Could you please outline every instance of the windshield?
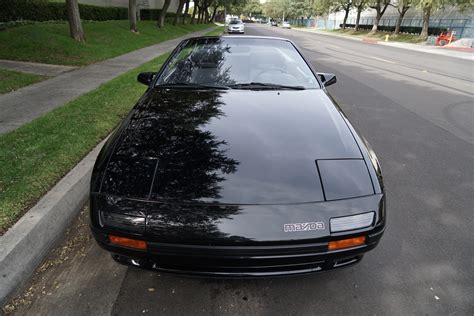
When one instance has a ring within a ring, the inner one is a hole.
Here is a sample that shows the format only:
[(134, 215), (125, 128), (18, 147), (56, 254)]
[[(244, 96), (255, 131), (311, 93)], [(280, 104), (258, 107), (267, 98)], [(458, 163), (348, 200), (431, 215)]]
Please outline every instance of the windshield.
[(238, 38), (227, 37), (223, 38), (205, 38), (189, 40), (171, 59), (164, 69), (157, 82), (158, 85), (165, 85), (180, 84), (228, 87), (236, 89), (245, 89), (258, 87), (277, 88), (281, 86), (287, 88), (318, 89), (319, 85), (311, 70), (293, 45), (289, 41), (274, 39), (250, 38)]
[(230, 21), (230, 24), (241, 24), (241, 21), (237, 20), (234, 20)]

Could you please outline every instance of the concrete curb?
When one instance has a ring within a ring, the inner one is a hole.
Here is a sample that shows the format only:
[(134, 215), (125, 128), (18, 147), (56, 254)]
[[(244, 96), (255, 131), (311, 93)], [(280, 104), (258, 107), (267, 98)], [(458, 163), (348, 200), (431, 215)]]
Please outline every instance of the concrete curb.
[(362, 40), (360, 41), (373, 44), (377, 44), (379, 41), (377, 39), (367, 38), (362, 38)]
[(464, 47), (448, 46), (443, 46), (439, 48), (442, 49), (449, 49), (465, 51), (470, 51), (474, 50), (474, 48), (470, 47)]
[(97, 146), (77, 165), (64, 177), (32, 208), (11, 228), (0, 238), (0, 302), (3, 307), (13, 295), (29, 278), (40, 263), (84, 205), (88, 198), (91, 173), (96, 158), (105, 141), (105, 139)]

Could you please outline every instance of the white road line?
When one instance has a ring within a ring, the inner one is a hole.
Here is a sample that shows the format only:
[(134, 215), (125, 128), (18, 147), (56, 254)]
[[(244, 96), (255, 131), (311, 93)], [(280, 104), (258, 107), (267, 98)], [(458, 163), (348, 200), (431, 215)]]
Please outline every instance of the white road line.
[(334, 45), (330, 44), (326, 45), (329, 47), (335, 48), (339, 48), (341, 47)]
[(372, 56), (369, 56), (370, 58), (384, 62), (392, 64), (396, 64), (397, 63), (389, 60), (387, 60), (380, 58)]

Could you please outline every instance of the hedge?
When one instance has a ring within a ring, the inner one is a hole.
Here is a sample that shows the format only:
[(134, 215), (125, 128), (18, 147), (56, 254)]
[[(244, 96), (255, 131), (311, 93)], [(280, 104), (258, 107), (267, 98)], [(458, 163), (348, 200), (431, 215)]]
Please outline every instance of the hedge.
[[(140, 12), (140, 18), (143, 20), (158, 20), (159, 15), (161, 11), (161, 9), (141, 9)], [(176, 13), (171, 12), (167, 12), (165, 18), (174, 18), (175, 14)]]
[[(422, 27), (407, 26), (401, 26), (400, 28), (400, 32), (403, 33), (416, 34), (420, 34), (422, 29)], [(429, 27), (428, 31), (428, 35), (438, 35), (447, 29), (444, 27)], [(387, 26), (379, 25), (377, 30), (379, 31), (388, 32), (392, 32), (395, 30), (395, 26)], [(359, 24), (359, 29), (366, 30), (371, 30), (373, 26), (371, 23), (370, 25), (364, 24)], [(355, 28), (355, 24), (346, 24), (346, 28)], [(342, 24), (340, 24), (341, 29), (342, 28)]]
[[(44, 0), (0, 0), (0, 22), (19, 21), (25, 20), (32, 21), (41, 21), (68, 20), (67, 11), (65, 3), (52, 2), (48, 2)], [(91, 5), (79, 4), (80, 15), (82, 20), (91, 20), (96, 21), (128, 19), (128, 8), (116, 7), (103, 7)], [(161, 9), (140, 9), (140, 18), (144, 20), (157, 20)], [(176, 13), (168, 12), (165, 18), (174, 18)]]
[[(64, 3), (49, 2), (37, 0), (0, 0), (0, 22), (4, 22), (22, 20), (40, 21), (63, 20), (68, 20), (67, 13), (66, 4)], [(102, 7), (90, 5), (79, 4), (79, 8), (81, 19), (86, 20), (102, 21), (107, 20), (117, 20), (128, 19), (128, 8), (110, 7)]]

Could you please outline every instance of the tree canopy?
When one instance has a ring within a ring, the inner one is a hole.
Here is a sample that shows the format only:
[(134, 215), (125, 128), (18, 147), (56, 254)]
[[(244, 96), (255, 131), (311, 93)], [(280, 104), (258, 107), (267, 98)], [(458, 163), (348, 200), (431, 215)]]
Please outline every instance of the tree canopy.
[(269, 17), (274, 18), (295, 18), (308, 17), (312, 16), (315, 12), (314, 7), (314, 2), (311, 0), (272, 0), (264, 4), (264, 14)]

